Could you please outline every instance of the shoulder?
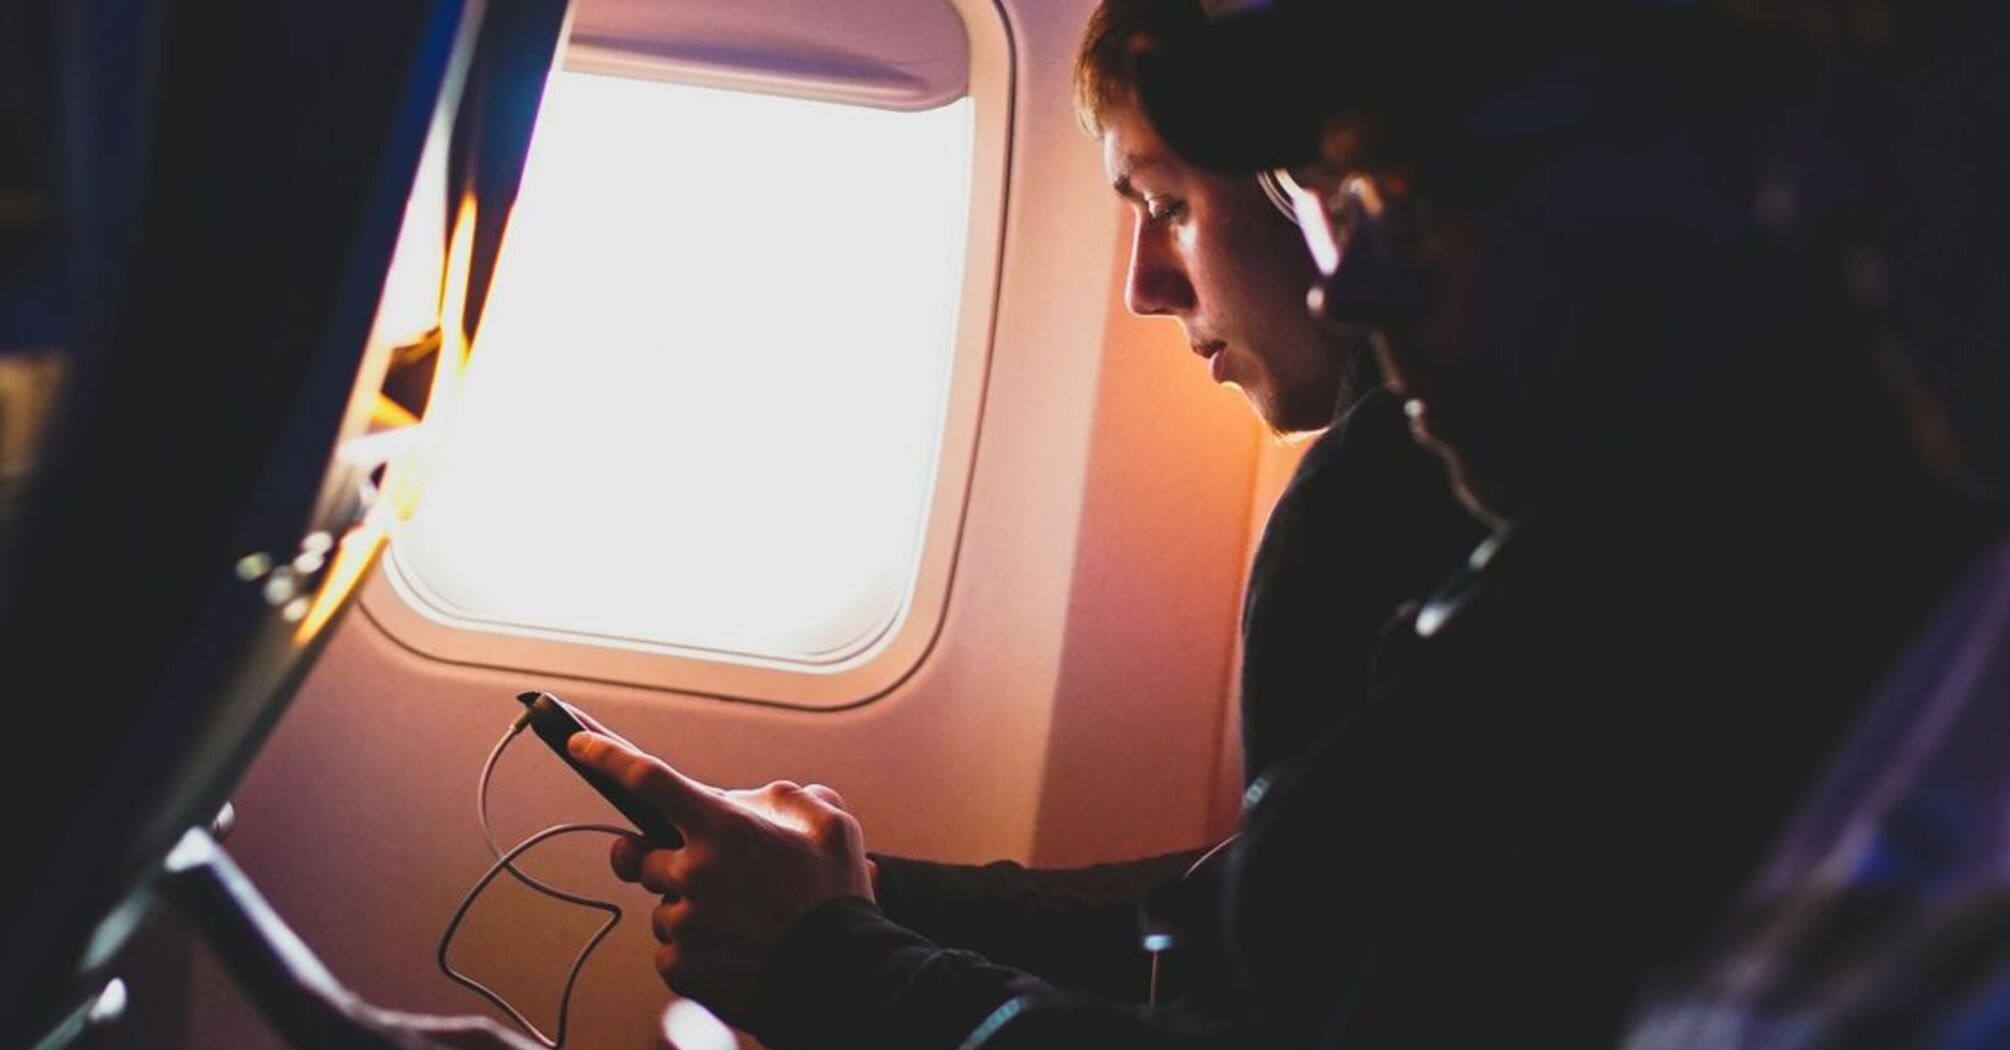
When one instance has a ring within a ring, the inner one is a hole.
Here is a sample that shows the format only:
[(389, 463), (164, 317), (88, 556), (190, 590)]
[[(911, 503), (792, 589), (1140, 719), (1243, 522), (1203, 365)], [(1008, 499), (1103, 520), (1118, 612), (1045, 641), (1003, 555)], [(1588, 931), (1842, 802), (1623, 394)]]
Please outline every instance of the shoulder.
[(1273, 517), (1285, 520), (1314, 519), (1306, 524), (1370, 527), (1378, 520), (1435, 528), (1442, 523), (1454, 522), (1463, 535), (1472, 521), (1451, 496), (1449, 479), (1440, 460), (1413, 440), (1400, 400), (1386, 388), (1376, 386), (1342, 414), (1308, 449), (1286, 490), (1280, 495)]
[(1400, 402), (1386, 387), (1376, 386), (1367, 391), (1360, 399), (1336, 416), (1332, 423), (1312, 444), (1301, 461), (1294, 479), (1319, 476), (1344, 469), (1360, 458), (1361, 454), (1379, 451), (1394, 437), (1407, 442), (1408, 436)]

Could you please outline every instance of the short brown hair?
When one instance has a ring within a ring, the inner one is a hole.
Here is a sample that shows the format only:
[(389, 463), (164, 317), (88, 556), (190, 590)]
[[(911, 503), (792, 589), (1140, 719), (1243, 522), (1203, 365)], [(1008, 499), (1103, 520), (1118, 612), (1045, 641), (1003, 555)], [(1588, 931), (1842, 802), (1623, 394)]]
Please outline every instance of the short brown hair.
[(1136, 91), (1131, 68), (1131, 43), (1141, 36), (1169, 46), (1204, 25), (1208, 21), (1199, 0), (1099, 0), (1083, 31), (1074, 66), (1074, 95), (1078, 119), (1091, 135), (1101, 135), (1104, 119), (1111, 108), (1131, 102)]

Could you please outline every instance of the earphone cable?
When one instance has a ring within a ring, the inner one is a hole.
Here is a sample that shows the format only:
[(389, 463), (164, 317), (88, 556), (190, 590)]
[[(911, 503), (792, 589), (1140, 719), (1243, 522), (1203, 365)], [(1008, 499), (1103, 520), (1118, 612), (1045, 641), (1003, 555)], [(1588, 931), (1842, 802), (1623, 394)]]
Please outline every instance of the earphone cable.
[[(488, 818), (487, 794), (493, 772), (503, 752), (528, 723), (528, 716), (520, 717), (493, 748), (481, 772), (477, 792), (477, 817), (484, 839), (495, 861), (464, 897), (443, 934), (437, 954), (438, 966), (447, 977), (485, 997), (542, 1044), (555, 1050), (562, 1045), (568, 1028), (570, 1000), (575, 985), (587, 958), (620, 921), (623, 910), (612, 902), (584, 896), (551, 886), (517, 867), (515, 861), (533, 847), (556, 836), (581, 832), (594, 832), (620, 836), (633, 835), (632, 829), (604, 824), (578, 823), (557, 825), (536, 833), (505, 852), (497, 846)], [(587, 941), (571, 965), (561, 996), (554, 1035), (549, 1036), (497, 993), (452, 966), (448, 959), (449, 949), (458, 928), (480, 894), (504, 870), (533, 890), (557, 899), (608, 913), (608, 918)]]

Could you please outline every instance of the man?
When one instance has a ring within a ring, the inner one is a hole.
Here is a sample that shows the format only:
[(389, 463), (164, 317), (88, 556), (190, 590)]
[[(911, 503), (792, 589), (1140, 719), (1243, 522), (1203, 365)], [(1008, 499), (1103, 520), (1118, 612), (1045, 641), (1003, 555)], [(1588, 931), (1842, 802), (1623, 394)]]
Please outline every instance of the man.
[(1237, 385), (1267, 426), (1280, 434), (1331, 428), (1309, 449), (1272, 515), (1256, 560), (1245, 608), (1242, 696), (1244, 775), (1248, 780), (1291, 754), (1355, 703), (1362, 687), (1350, 669), (1364, 666), (1372, 639), (1396, 605), (1426, 592), (1480, 540), (1480, 529), (1445, 498), (1443, 469), (1407, 445), (1399, 404), (1383, 389), (1363, 331), (1322, 326), (1306, 316), (1302, 294), (1312, 274), (1295, 229), (1256, 179), (1198, 170), (1167, 147), (1138, 109), (1129, 79), (1130, 53), (1139, 40), (1178, 40), (1206, 25), (1199, 0), (1104, 0), (1085, 27), (1076, 76), (1079, 112), (1087, 129), (1100, 140), (1111, 185), (1133, 208), (1135, 220), (1125, 304), (1136, 313), (1175, 317), (1216, 381)]
[[(1139, 39), (1177, 40), (1206, 24), (1196, 1), (1105, 0), (1086, 28), (1077, 67), (1079, 109), (1086, 127), (1100, 139), (1111, 184), (1135, 212), (1126, 304), (1137, 313), (1175, 318), (1216, 381), (1239, 386), (1265, 424), (1281, 434), (1331, 428), (1310, 448), (1265, 529), (1245, 605), (1241, 706), (1246, 776), (1286, 760), (1358, 707), (1368, 680), (1368, 652), (1397, 605), (1428, 592), (1478, 541), (1479, 527), (1448, 497), (1442, 468), (1409, 441), (1398, 403), (1376, 387), (1376, 369), (1361, 336), (1325, 329), (1303, 310), (1303, 289), (1313, 275), (1294, 226), (1254, 178), (1201, 172), (1168, 151), (1138, 110), (1128, 80), (1131, 49)], [(616, 846), (616, 872), (667, 896), (657, 915), (658, 969), (673, 989), (704, 1002), (773, 1046), (952, 1045), (1016, 991), (1047, 984), (1120, 1002), (1141, 1002), (1150, 970), (1139, 944), (1138, 911), (1147, 891), (1187, 872), (1201, 852), (1073, 871), (1031, 871), (1006, 862), (977, 868), (933, 863), (858, 853), (860, 830), (828, 788), (773, 785), (758, 792), (715, 795), (633, 754), (602, 754), (693, 836), (692, 850), (643, 854), (634, 842)], [(1224, 996), (1223, 977), (1207, 970), (1203, 945), (1182, 953), (1191, 992)], [(1167, 919), (1204, 945), (1211, 915), (1184, 915), (1175, 902)]]
[[(1823, 231), (1797, 225), (1797, 197), (1772, 179), (1785, 121), (1764, 63), (1747, 62), (1746, 40), (1698, 5), (1283, 3), (1220, 23), (1201, 43), (1141, 57), (1140, 95), (1165, 138), (1195, 160), (1229, 171), (1278, 169), (1322, 272), (1312, 302), (1328, 318), (1374, 328), (1378, 355), (1420, 438), (1446, 459), (1463, 499), (1501, 525), (1469, 570), (1424, 605), (1380, 656), (1380, 695), (1309, 757), (1259, 790), (1230, 874), (1229, 924), (1251, 994), (1248, 1029), (1285, 1043), (1343, 1046), (1611, 1045), (1627, 1003), (1656, 964), (1680, 954), (1733, 895), (1865, 697), (1948, 584), (2000, 524), (1929, 476), (1873, 357), (1875, 332), (1839, 277)], [(1344, 858), (1327, 868), (1304, 863), (1317, 850)], [(1026, 1009), (1017, 1022), (1038, 1032), (1040, 1010)]]
[[(1138, 38), (1176, 39), (1205, 23), (1198, 3), (1112, 0), (1097, 8), (1084, 32), (1076, 74), (1078, 109), (1085, 127), (1101, 141), (1111, 186), (1135, 211), (1126, 303), (1135, 313), (1174, 317), (1216, 381), (1237, 384), (1266, 425), (1283, 434), (1333, 425), (1307, 452), (1271, 517), (1254, 564), (1244, 610), (1240, 706), (1245, 779), (1289, 757), (1357, 705), (1367, 684), (1368, 650), (1395, 606), (1425, 593), (1480, 539), (1479, 528), (1446, 497), (1442, 470), (1409, 442), (1397, 402), (1377, 386), (1375, 365), (1360, 335), (1322, 329), (1305, 314), (1301, 295), (1312, 274), (1296, 233), (1254, 179), (1201, 172), (1167, 149), (1137, 109), (1129, 87), (1129, 48)], [(1147, 971), (1137, 938), (1137, 906), (1148, 888), (1179, 877), (1199, 856), (1191, 851), (1145, 863), (1060, 873), (1030, 873), (1011, 865), (955, 868), (877, 856), (879, 902), (888, 915), (936, 940), (1028, 969), (1071, 990), (1136, 1001), (1144, 990)], [(1171, 957), (1186, 972), (1211, 954), (1200, 947)], [(1220, 975), (1190, 974), (1194, 983), (1219, 985)], [(1207, 940), (1205, 919), (1187, 936)]]

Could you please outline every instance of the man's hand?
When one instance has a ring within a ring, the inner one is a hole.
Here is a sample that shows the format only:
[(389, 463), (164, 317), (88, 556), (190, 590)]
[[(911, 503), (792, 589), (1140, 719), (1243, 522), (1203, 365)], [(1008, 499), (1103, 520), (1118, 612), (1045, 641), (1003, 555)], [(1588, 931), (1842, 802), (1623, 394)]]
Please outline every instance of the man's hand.
[(684, 834), (688, 842), (681, 850), (650, 849), (638, 838), (617, 839), (610, 859), (616, 875), (663, 896), (652, 916), (652, 930), (660, 945), (654, 960), (661, 978), (674, 992), (701, 1002), (730, 1023), (745, 1017), (767, 954), (800, 917), (824, 902), (841, 897), (874, 898), (859, 825), (832, 789), (778, 782), (751, 791), (723, 791), (687, 778), (659, 760), (597, 732), (574, 734), (568, 745), (573, 758), (611, 778), (658, 811)]

